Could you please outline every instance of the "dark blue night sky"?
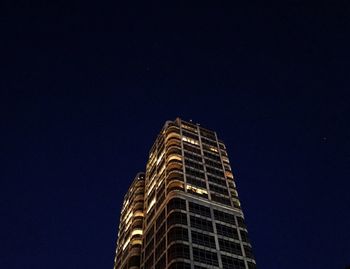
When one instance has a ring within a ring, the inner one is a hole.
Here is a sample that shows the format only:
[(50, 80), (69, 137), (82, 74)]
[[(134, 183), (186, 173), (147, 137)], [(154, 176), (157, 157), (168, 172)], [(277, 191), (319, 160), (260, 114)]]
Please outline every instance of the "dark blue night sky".
[(136, 173), (145, 169), (149, 149), (165, 121), (180, 117), (216, 131), (227, 146), (259, 269), (344, 269), (350, 262), (350, 105), (350, 23), (349, 19), (350, 5), (344, 1), (331, 4), (303, 5), (300, 0), (265, 6), (248, 6), (144, 8), (123, 9), (119, 6), (86, 2), (79, 4), (6, 5), (1, 12), (0, 74), (0, 163), (0, 207), (1, 211), (0, 234), (0, 268), (8, 269), (31, 268), (112, 268), (122, 197)]

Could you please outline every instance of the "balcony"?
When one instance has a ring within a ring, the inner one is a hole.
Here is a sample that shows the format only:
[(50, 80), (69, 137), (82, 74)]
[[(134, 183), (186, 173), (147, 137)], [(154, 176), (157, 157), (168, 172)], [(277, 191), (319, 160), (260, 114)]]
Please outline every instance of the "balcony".
[(166, 129), (165, 133), (168, 135), (172, 133), (179, 134), (180, 132), (179, 128), (178, 127), (174, 125), (175, 126), (170, 126)]
[(181, 144), (180, 139), (174, 137), (170, 138), (170, 139), (166, 141), (166, 148), (168, 149), (172, 146), (176, 146), (181, 147)]
[(173, 161), (171, 162), (167, 165), (166, 170), (167, 174), (171, 174), (170, 173), (175, 171), (176, 172), (180, 172), (182, 173), (183, 172), (182, 165), (182, 161), (181, 163), (179, 162)]
[(169, 193), (173, 191), (184, 191), (184, 183), (179, 181), (173, 181), (169, 183), (167, 189), (167, 193)]
[(168, 173), (167, 179), (167, 183), (169, 183), (169, 182), (177, 180), (178, 181), (183, 181), (183, 174), (179, 172), (175, 171), (171, 172), (169, 175)]

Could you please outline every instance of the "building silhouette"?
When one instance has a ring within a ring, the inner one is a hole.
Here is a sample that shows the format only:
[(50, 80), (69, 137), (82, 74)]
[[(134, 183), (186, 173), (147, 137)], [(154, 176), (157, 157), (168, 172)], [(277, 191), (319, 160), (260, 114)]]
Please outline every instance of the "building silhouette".
[(145, 174), (139, 173), (134, 180), (125, 197), (121, 214), (118, 236), (117, 249), (114, 268), (119, 269), (133, 268), (152, 269), (197, 269), (212, 268), (235, 269), (255, 269), (256, 265), (243, 216), (234, 179), (225, 145), (217, 136), (215, 132), (178, 118), (174, 121), (167, 121), (159, 134), (150, 151)]

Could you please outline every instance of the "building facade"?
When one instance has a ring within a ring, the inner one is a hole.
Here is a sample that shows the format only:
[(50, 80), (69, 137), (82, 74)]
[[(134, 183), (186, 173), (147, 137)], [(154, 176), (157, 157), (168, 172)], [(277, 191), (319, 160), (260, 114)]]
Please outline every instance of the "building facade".
[(141, 172), (137, 174), (124, 198), (119, 224), (117, 246), (114, 264), (114, 268), (139, 268), (140, 264), (143, 229), (144, 211), (144, 196), (145, 174)]
[[(142, 237), (141, 248), (139, 264), (129, 264), (123, 263), (123, 256), (130, 257), (130, 253), (122, 253), (126, 243), (132, 244), (134, 230), (128, 231), (128, 236), (124, 236), (123, 242), (118, 239), (118, 244), (115, 268), (170, 269), (197, 269), (212, 268), (235, 269), (255, 269), (256, 267), (236, 188), (225, 145), (217, 136), (215, 132), (177, 118), (175, 121), (167, 121), (157, 138), (150, 151), (144, 180), (143, 221), (142, 229), (137, 240)], [(128, 217), (123, 210), (121, 221), (127, 221)], [(124, 235), (120, 228), (118, 237)]]

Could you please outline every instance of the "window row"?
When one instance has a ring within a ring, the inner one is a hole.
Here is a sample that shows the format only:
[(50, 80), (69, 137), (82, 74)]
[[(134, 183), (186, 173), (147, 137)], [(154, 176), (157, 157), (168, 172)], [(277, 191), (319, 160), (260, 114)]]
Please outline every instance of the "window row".
[(198, 179), (188, 176), (186, 178), (188, 184), (190, 184), (198, 187), (205, 188), (206, 188), (206, 182), (204, 180)]
[(201, 155), (201, 151), (198, 147), (194, 146), (191, 146), (187, 144), (184, 144), (183, 146), (185, 151), (186, 149), (187, 151)]
[(208, 181), (219, 185), (226, 186), (227, 186), (226, 183), (226, 179), (222, 177), (220, 178), (221, 177), (216, 177), (211, 175), (207, 175)]
[(192, 242), (196, 244), (198, 244), (207, 247), (213, 248), (215, 249), (216, 247), (215, 240), (213, 236), (201, 233), (194, 231), (192, 231), (191, 234), (192, 238)]
[(168, 202), (167, 207), (168, 212), (169, 212), (174, 209), (179, 209), (186, 210), (186, 201), (184, 199), (178, 198), (174, 198), (172, 199)]
[(216, 141), (211, 141), (202, 137), (201, 141), (203, 141), (201, 142), (212, 146), (217, 147), (217, 145)]
[(222, 165), (220, 161), (216, 161), (215, 159), (215, 161), (207, 158), (205, 158), (205, 164), (208, 165), (213, 166), (211, 167), (216, 167), (220, 169), (222, 169)]
[(235, 216), (231, 214), (217, 210), (214, 210), (214, 214), (215, 220), (216, 220), (227, 223), (234, 225), (236, 225), (235, 220)]
[(181, 123), (181, 127), (191, 131), (193, 132), (197, 132), (197, 126), (193, 124), (186, 122), (182, 121)]
[(185, 151), (184, 154), (184, 155), (186, 158), (194, 160), (202, 163), (203, 162), (202, 157), (203, 156), (199, 156)]
[(186, 136), (194, 139), (199, 140), (199, 139), (198, 135), (193, 133), (189, 132), (183, 130), (182, 133), (183, 136)]
[(228, 195), (228, 191), (226, 185), (223, 189), (223, 187), (221, 187), (211, 184), (209, 184), (209, 188), (210, 190), (221, 194), (229, 196)]
[(238, 232), (236, 228), (231, 227), (217, 223), (216, 224), (217, 234), (220, 235), (231, 238), (239, 240), (238, 234)]
[(170, 227), (172, 225), (176, 224), (180, 224), (187, 225), (187, 217), (185, 213), (177, 212), (173, 212), (168, 216), (167, 221), (167, 226)]
[(253, 259), (254, 259), (253, 253), (252, 252), (252, 248), (250, 246), (244, 245), (244, 249), (246, 257)]
[(206, 166), (206, 171), (214, 175), (221, 177), (225, 177), (224, 172), (221, 170), (219, 170)]
[(204, 170), (204, 166), (202, 164), (188, 160), (189, 159), (185, 159), (185, 165), (189, 167), (197, 169), (202, 171)]
[(209, 139), (215, 140), (216, 142), (216, 137), (214, 132), (213, 131), (205, 130), (202, 128), (200, 128), (200, 132), (201, 136), (203, 136)]
[(198, 171), (191, 169), (187, 167), (185, 167), (186, 174), (189, 175), (196, 177), (202, 178), (204, 179), (205, 177), (203, 172)]
[(206, 231), (211, 232), (213, 232), (213, 227), (212, 222), (205, 219), (199, 218), (194, 216), (190, 216), (191, 227)]
[(218, 266), (218, 260), (217, 253), (193, 247), (193, 255), (194, 261), (200, 262), (211, 265)]
[[(172, 263), (169, 268), (170, 269), (191, 269), (191, 265), (189, 263), (181, 262), (174, 262), (176, 263)], [(165, 266), (162, 268), (160, 269), (163, 269), (165, 268)]]
[(167, 234), (168, 244), (169, 244), (174, 241), (179, 240), (184, 241), (188, 241), (188, 230), (187, 228), (179, 227), (174, 227), (170, 229)]
[(223, 269), (245, 269), (245, 266), (244, 261), (239, 259), (224, 255), (221, 255), (221, 257), (223, 265)]
[(228, 197), (224, 197), (214, 194), (216, 193), (211, 193), (211, 200), (225, 205), (229, 205), (230, 207), (231, 203), (231, 202), (229, 198)]
[(208, 157), (209, 158), (217, 161), (221, 161), (221, 159), (219, 155), (219, 154), (212, 153), (204, 151), (204, 156)]
[(169, 263), (172, 259), (181, 258), (185, 258), (189, 259), (190, 255), (189, 250), (189, 246), (184, 244), (178, 243), (171, 245), (167, 252), (168, 254), (168, 261)]
[(210, 218), (211, 218), (211, 215), (210, 208), (193, 202), (189, 202), (189, 210), (192, 214), (193, 213), (204, 216)]
[(241, 247), (239, 243), (237, 243), (223, 239), (219, 239), (219, 242), (220, 250), (223, 251), (237, 255), (242, 255), (242, 252)]

